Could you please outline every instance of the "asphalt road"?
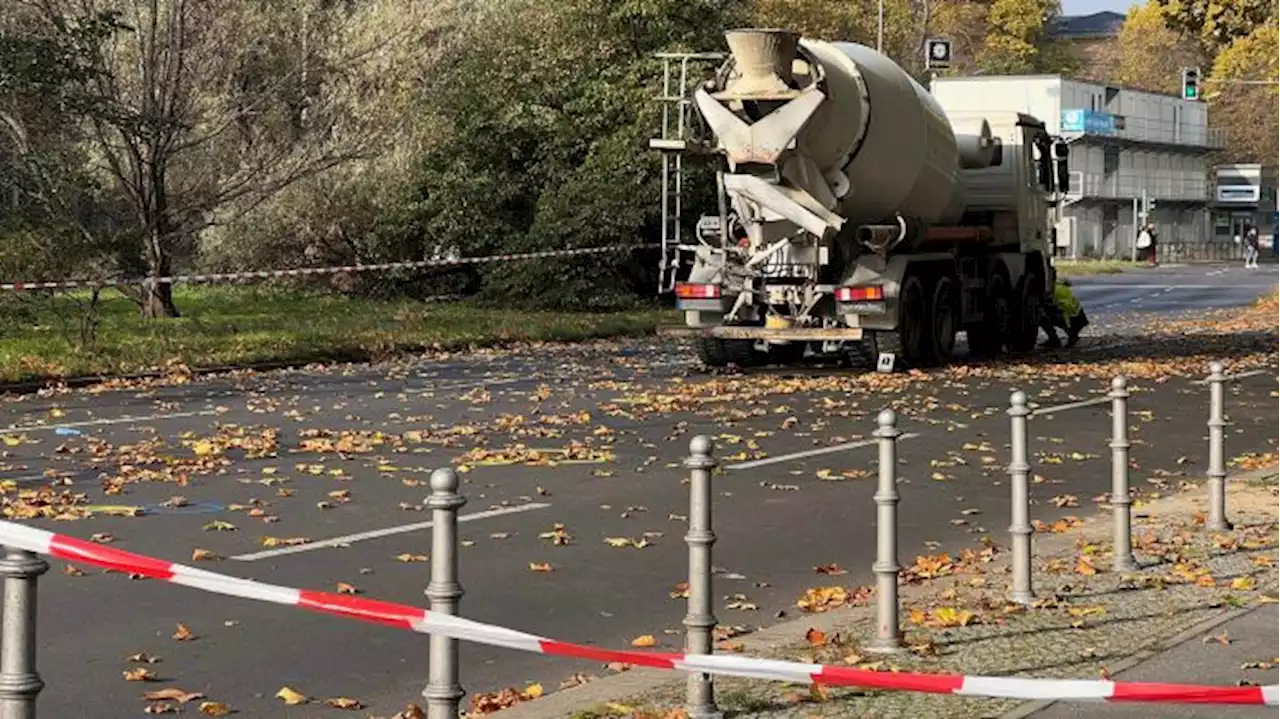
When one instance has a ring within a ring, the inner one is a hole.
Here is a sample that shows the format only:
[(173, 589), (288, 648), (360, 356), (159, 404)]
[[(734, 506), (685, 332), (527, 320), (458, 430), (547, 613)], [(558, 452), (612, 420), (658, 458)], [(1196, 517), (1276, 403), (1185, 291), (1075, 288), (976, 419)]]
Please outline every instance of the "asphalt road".
[[(463, 615), (558, 639), (623, 647), (638, 634), (654, 634), (665, 649), (678, 648), (683, 605), (668, 595), (685, 572), (684, 522), (688, 501), (679, 463), (695, 433), (714, 435), (723, 469), (714, 478), (718, 616), (723, 624), (757, 627), (794, 613), (794, 601), (808, 586), (869, 584), (874, 548), (874, 415), (886, 406), (901, 414), (900, 470), (902, 558), (975, 546), (985, 535), (1003, 543), (1007, 525), (1007, 403), (1011, 389), (1023, 388), (1043, 411), (1032, 422), (1034, 519), (1082, 513), (1109, 488), (1108, 408), (1098, 404), (1050, 410), (1101, 396), (1103, 380), (1083, 377), (1073, 364), (1094, 359), (1166, 357), (1215, 351), (1222, 339), (1211, 335), (1155, 347), (1142, 339), (1144, 328), (1204, 308), (1244, 305), (1276, 283), (1274, 273), (1185, 266), (1076, 280), (1076, 291), (1095, 323), (1078, 353), (1050, 355), (1033, 378), (982, 365), (934, 376), (863, 376), (819, 367), (722, 375), (692, 371), (686, 348), (661, 341), (607, 343), (209, 378), (186, 384), (52, 392), (9, 399), (0, 426), (9, 426), (0, 475), (33, 490), (60, 476), (56, 490), (85, 494), (80, 505), (143, 507), (144, 515), (33, 523), (80, 537), (109, 532), (121, 548), (187, 563), (197, 547), (229, 559), (196, 563), (206, 569), (298, 587), (332, 590), (343, 581), (370, 597), (423, 605), (428, 564), (396, 558), (431, 552), (421, 507), (431, 468), (465, 466), (461, 566)], [(385, 716), (421, 698), (428, 644), (423, 636), (86, 569), (73, 577), (59, 561), (41, 584), (39, 668), (47, 683), (39, 704), (45, 717), (141, 716), (143, 691), (168, 686), (201, 692), (254, 718), (343, 715), (321, 706), (286, 707), (272, 695), (283, 685), (317, 698), (353, 696)], [(1145, 491), (1162, 491), (1205, 468), (1206, 389), (1184, 379), (1134, 381), (1133, 460)], [(600, 666), (464, 645), (462, 684), (473, 693), (540, 682), (550, 691), (576, 672), (604, 673)], [(1229, 456), (1276, 450), (1274, 338), (1244, 342), (1272, 350), (1263, 371), (1231, 385)], [(549, 466), (510, 465), (514, 447), (571, 450), (578, 459)], [(161, 683), (125, 682), (126, 658), (140, 651), (163, 658), (150, 667)], [(263, 537), (311, 539), (299, 552), (263, 546)], [(574, 539), (564, 547), (538, 537), (557, 523)], [(648, 539), (643, 549), (611, 547), (605, 538)], [(843, 577), (819, 576), (814, 567), (835, 563), (849, 570)], [(170, 639), (179, 622), (199, 636), (193, 642)], [(529, 563), (551, 563), (553, 573), (530, 572)], [(340, 452), (316, 443), (346, 441)]]

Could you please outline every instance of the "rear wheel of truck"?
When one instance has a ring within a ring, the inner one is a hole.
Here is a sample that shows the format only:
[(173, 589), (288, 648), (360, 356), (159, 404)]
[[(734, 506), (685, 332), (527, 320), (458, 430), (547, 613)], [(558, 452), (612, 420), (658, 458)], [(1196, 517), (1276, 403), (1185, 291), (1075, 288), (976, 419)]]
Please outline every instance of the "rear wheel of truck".
[(1027, 353), (1034, 350), (1040, 327), (1041, 302), (1038, 289), (1038, 279), (1034, 276), (1026, 276), (1019, 284), (1013, 305), (1006, 344), (1010, 351), (1016, 353)]
[(982, 321), (967, 328), (967, 335), (970, 352), (975, 356), (988, 359), (994, 359), (1000, 354), (1009, 325), (1009, 303), (1007, 285), (1003, 274), (996, 272), (988, 276)]
[(698, 352), (700, 360), (709, 367), (724, 367), (730, 364), (743, 368), (751, 367), (759, 363), (759, 358), (751, 340), (730, 340), (714, 337), (700, 337), (698, 345)]
[(930, 330), (929, 355), (927, 359), (932, 365), (945, 365), (953, 358), (957, 328), (957, 316), (955, 284), (949, 277), (940, 276), (935, 283), (929, 308)]
[(910, 367), (919, 367), (929, 362), (934, 355), (928, 297), (925, 292), (924, 286), (919, 276), (912, 274), (903, 281), (899, 296), (898, 336), (902, 354), (902, 360)]

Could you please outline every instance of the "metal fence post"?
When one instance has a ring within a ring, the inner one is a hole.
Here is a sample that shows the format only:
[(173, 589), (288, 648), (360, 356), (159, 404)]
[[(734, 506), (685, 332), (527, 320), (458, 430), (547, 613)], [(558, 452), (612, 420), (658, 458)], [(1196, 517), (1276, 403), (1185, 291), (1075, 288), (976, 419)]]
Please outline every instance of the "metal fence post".
[[(430, 560), (430, 581), (424, 593), (429, 598), (429, 612), (453, 616), (457, 614), (458, 602), (464, 593), (458, 579), (458, 560), (457, 513), (467, 501), (458, 494), (459, 481), (454, 469), (436, 469), (430, 476), (431, 493), (424, 504), (432, 510), (432, 542)], [(456, 640), (432, 633), (429, 638), (429, 678), (422, 695), (427, 703), (427, 719), (458, 719), (461, 700), (465, 693), (459, 682), (458, 648)]]
[(49, 564), (33, 553), (13, 548), (5, 548), (4, 558), (0, 560), (0, 576), (4, 576), (3, 587), (3, 615), (0, 619), (0, 719), (34, 719), (36, 715), (36, 698), (45, 685), (36, 670), (36, 648), (37, 578), (49, 570)]
[[(699, 434), (690, 441), (690, 455), (685, 462), (685, 467), (690, 470), (690, 494), (689, 527), (685, 538), (689, 552), (687, 614), (683, 621), (686, 628), (685, 651), (690, 654), (711, 654), (713, 650), (713, 630), (717, 623), (713, 610), (712, 561), (712, 546), (716, 540), (712, 527), (712, 505), (711, 470), (718, 464), (712, 455), (713, 445), (711, 438)], [(715, 702), (713, 676), (705, 673), (693, 673), (688, 676), (685, 711), (690, 719), (718, 719), (722, 716)]]
[(1029, 475), (1030, 471), (1027, 429), (1027, 422), (1031, 412), (1026, 394), (1015, 390), (1010, 399), (1011, 460), (1007, 470), (1011, 480), (1011, 523), (1009, 527), (1012, 549), (1012, 583), (1009, 600), (1021, 604), (1030, 604), (1034, 599), (1032, 587), (1032, 539), (1033, 531), (1029, 516)]
[(1209, 436), (1209, 465), (1207, 473), (1209, 485), (1209, 495), (1210, 509), (1206, 525), (1208, 529), (1219, 531), (1231, 530), (1232, 526), (1226, 517), (1225, 429), (1226, 425), (1224, 399), (1224, 366), (1221, 362), (1215, 361), (1209, 364), (1210, 373), (1207, 380), (1210, 390), (1210, 408), (1208, 424)]
[(890, 410), (883, 410), (877, 417), (878, 428), (873, 433), (879, 444), (878, 486), (874, 498), (877, 508), (877, 554), (873, 569), (876, 579), (877, 614), (876, 635), (865, 647), (866, 652), (893, 653), (903, 650), (903, 636), (899, 623), (898, 582), (901, 568), (898, 563), (897, 505), (899, 498), (896, 488), (896, 442), (901, 433), (896, 428), (896, 414)]
[(1113, 572), (1135, 571), (1138, 567), (1132, 550), (1131, 529), (1131, 509), (1132, 501), (1129, 491), (1129, 448), (1127, 420), (1127, 400), (1129, 396), (1126, 379), (1122, 376), (1112, 378), (1109, 396), (1112, 401), (1112, 438), (1110, 445), (1112, 452), (1112, 490), (1110, 501), (1113, 514)]

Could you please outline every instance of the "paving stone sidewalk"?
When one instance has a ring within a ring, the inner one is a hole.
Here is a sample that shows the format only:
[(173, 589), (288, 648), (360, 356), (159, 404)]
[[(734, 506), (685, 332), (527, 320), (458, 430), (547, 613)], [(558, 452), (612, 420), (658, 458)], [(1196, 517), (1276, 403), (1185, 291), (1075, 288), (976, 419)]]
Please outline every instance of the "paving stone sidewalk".
[[(919, 587), (904, 587), (903, 622), (910, 651), (887, 660), (863, 654), (858, 644), (873, 634), (870, 609), (841, 610), (839, 618), (824, 617), (822, 633), (797, 630), (791, 644), (747, 653), (762, 657), (872, 668), (985, 675), (1096, 679), (1110, 676), (1108, 669), (1197, 625), (1234, 609), (1276, 602), (1277, 572), (1277, 495), (1274, 475), (1231, 488), (1233, 531), (1207, 531), (1196, 508), (1203, 494), (1171, 496), (1148, 504), (1134, 519), (1135, 554), (1144, 566), (1138, 573), (1120, 575), (1110, 572), (1109, 514), (1093, 518), (1060, 534), (1046, 532), (1035, 535), (1037, 604), (1026, 610), (1004, 601), (1009, 576), (1004, 554), (975, 553), (940, 566), (938, 557), (928, 558), (915, 569), (942, 574)], [(718, 700), (725, 716), (737, 719), (866, 718), (920, 718), (975, 719), (1002, 716), (1025, 702), (845, 688), (825, 688), (717, 677)], [(578, 719), (682, 719), (683, 683), (674, 682), (637, 696), (625, 697), (570, 715)], [(1273, 675), (1240, 668), (1239, 681), (1274, 680)], [(1271, 655), (1253, 658), (1265, 670), (1276, 658)], [(720, 648), (736, 649), (731, 639)]]

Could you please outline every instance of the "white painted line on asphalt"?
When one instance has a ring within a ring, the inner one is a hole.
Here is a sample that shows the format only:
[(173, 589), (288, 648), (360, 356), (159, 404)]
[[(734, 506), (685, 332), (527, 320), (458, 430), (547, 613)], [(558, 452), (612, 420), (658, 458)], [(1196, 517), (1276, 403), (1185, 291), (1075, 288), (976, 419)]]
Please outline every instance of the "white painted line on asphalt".
[(511, 384), (518, 382), (533, 379), (531, 378), (508, 378), (503, 379), (479, 380), (460, 382), (451, 385), (431, 387), (419, 387), (406, 390), (404, 394), (417, 394), (436, 393), (464, 389)]
[[(1258, 369), (1224, 376), (1224, 381), (1229, 382), (1244, 379), (1246, 378), (1271, 374), (1274, 370), (1264, 369)], [(1204, 385), (1208, 384), (1207, 379), (1200, 379), (1193, 382), (1193, 384), (1200, 385)]]
[[(764, 458), (735, 464), (727, 465), (725, 469), (747, 469), (790, 461), (814, 456), (818, 456), (850, 450), (874, 445), (879, 440), (873, 439), (840, 444), (827, 447)], [(920, 436), (916, 433), (904, 433), (897, 438), (902, 441)]]
[[(431, 520), (353, 534), (310, 543), (232, 556), (231, 559), (241, 561), (256, 561), (267, 558), (329, 548), (346, 546), (357, 542), (421, 530), (433, 527), (433, 522)], [(457, 520), (460, 523), (475, 521), (540, 509), (549, 508), (550, 503), (530, 503), (509, 507), (501, 507), (459, 516)]]
[(1046, 407), (1038, 407), (1031, 412), (1031, 416), (1035, 416), (1051, 414), (1063, 411), (1104, 404), (1111, 401), (1109, 397), (1098, 397), (1090, 399)]
[(59, 428), (69, 428), (121, 424), (191, 417), (208, 416), (218, 414), (217, 410), (207, 410), (140, 416), (127, 416), (74, 422), (54, 423), (42, 425), (12, 425), (0, 431), (13, 432), (23, 432), (47, 430), (55, 430)]
[(1134, 284), (1118, 283), (1078, 284), (1074, 287), (1078, 290), (1111, 289), (1160, 290), (1168, 292), (1177, 289), (1222, 289), (1221, 285), (1199, 284), (1180, 284), (1176, 285), (1158, 284)]

